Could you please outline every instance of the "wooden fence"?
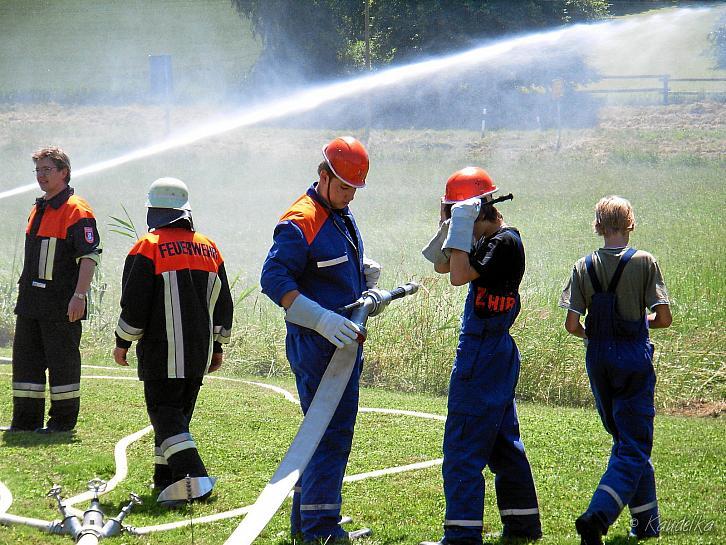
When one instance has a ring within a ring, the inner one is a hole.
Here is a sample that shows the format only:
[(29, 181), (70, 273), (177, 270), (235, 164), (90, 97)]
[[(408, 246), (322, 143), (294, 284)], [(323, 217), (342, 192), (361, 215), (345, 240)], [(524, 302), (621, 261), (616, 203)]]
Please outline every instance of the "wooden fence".
[(633, 75), (627, 76), (615, 75), (601, 76), (600, 80), (650, 80), (661, 81), (657, 87), (641, 87), (587, 90), (579, 90), (578, 92), (594, 94), (623, 93), (660, 93), (662, 97), (662, 104), (669, 105), (671, 95), (722, 95), (726, 98), (726, 84), (722, 90), (718, 91), (689, 91), (673, 90), (670, 85), (674, 82), (726, 82), (726, 78), (674, 78), (667, 74), (654, 75), (650, 75)]

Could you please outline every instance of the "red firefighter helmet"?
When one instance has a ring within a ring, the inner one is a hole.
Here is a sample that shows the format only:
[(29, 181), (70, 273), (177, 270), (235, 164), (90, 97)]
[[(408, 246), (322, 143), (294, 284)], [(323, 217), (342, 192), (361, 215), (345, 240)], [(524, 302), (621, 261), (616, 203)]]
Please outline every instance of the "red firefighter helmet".
[(368, 154), (363, 144), (353, 137), (349, 136), (335, 138), (323, 148), (322, 152), (326, 162), (331, 169), (334, 175), (346, 184), (357, 189), (365, 187), (369, 164)]
[(445, 194), (443, 200), (443, 204), (452, 204), (476, 197), (483, 197), (491, 194), (498, 190), (490, 176), (484, 169), (477, 167), (467, 167), (452, 174), (446, 182)]

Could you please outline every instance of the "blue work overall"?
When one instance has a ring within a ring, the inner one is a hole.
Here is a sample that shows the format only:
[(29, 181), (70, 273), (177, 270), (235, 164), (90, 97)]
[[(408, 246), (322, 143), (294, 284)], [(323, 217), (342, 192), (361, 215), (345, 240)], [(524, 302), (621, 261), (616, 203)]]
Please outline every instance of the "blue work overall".
[(508, 311), (489, 318), (479, 318), (474, 311), (476, 289), (470, 284), (459, 343), (450, 381), (448, 411), (445, 428), (443, 473), (446, 510), (444, 525), (444, 543), (460, 545), (480, 545), (482, 540), (485, 481), (482, 473), (487, 464), (495, 475), (495, 489), (505, 536), (541, 537), (538, 504), (532, 474), (521, 439), (514, 395), (520, 367), (520, 354), (509, 330), (520, 310), (519, 296)]
[(592, 256), (586, 256), (586, 268), (595, 292), (585, 319), (586, 333), (589, 341), (586, 353), (586, 366), (597, 408), (605, 428), (613, 436), (613, 446), (608, 464), (587, 510), (602, 524), (604, 534), (627, 504), (632, 516), (632, 533), (639, 537), (654, 536), (659, 534), (658, 512), (653, 465), (650, 460), (653, 438), (655, 372), (652, 365), (653, 347), (649, 340), (647, 320), (626, 321), (617, 314), (615, 291), (623, 270), (636, 251), (632, 247), (623, 254), (606, 292), (601, 286), (593, 267)]
[[(363, 270), (363, 242), (352, 215), (348, 208), (335, 212), (320, 198), (313, 186), (293, 204), (281, 218), (275, 229), (273, 243), (262, 269), (261, 290), (279, 305), (285, 293), (296, 290), (327, 309), (334, 310), (358, 299), (366, 288)], [(344, 538), (347, 534), (339, 524), (342, 499), (342, 483), (351, 449), (358, 406), (359, 382), (363, 361), (363, 350), (360, 346), (352, 373), (340, 402), (315, 452), (294, 490), (291, 513), (291, 534), (295, 537), (301, 532), (305, 541)], [(328, 365), (336, 350), (335, 346), (315, 331), (287, 321), (286, 354), (295, 378), (302, 411), (306, 414)]]

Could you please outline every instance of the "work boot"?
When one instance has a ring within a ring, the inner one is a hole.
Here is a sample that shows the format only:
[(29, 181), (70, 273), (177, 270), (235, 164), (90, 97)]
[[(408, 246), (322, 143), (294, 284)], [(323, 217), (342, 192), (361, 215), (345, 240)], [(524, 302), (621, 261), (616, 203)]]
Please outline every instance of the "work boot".
[(595, 519), (592, 514), (586, 512), (577, 519), (575, 523), (577, 532), (581, 537), (581, 545), (603, 545), (602, 537), (604, 533), (602, 526), (599, 521)]
[(536, 533), (517, 533), (509, 531), (503, 533), (499, 536), (501, 544), (511, 544), (513, 545), (521, 543), (531, 543), (540, 540), (542, 537), (542, 531), (535, 530)]
[(660, 516), (656, 512), (656, 516), (650, 515), (646, 521), (645, 517), (640, 518), (636, 517), (633, 517), (631, 523), (631, 528), (629, 533), (629, 537), (633, 537), (639, 539), (658, 538), (660, 534)]
[(159, 501), (157, 500), (159, 506), (169, 510), (173, 510), (180, 509), (186, 504), (192, 502), (188, 502), (185, 500), (167, 500)]

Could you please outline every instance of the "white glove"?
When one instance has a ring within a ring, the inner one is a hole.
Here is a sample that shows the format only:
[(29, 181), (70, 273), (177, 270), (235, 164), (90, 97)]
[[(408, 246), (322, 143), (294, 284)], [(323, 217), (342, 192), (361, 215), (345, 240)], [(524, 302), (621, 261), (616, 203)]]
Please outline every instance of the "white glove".
[(363, 260), (363, 271), (365, 276), (366, 282), (366, 287), (369, 289), (376, 288), (381, 273), (382, 267), (380, 264), (364, 255)]
[(451, 222), (447, 238), (443, 246), (444, 249), (457, 249), (468, 253), (472, 247), (473, 232), (474, 224), (479, 214), (481, 203), (480, 198), (472, 198), (453, 204), (451, 211)]
[(441, 223), (437, 232), (422, 251), (423, 256), (429, 261), (434, 264), (442, 264), (448, 262), (450, 258), (450, 250), (444, 250), (442, 247), (448, 235), (450, 219), (448, 219)]
[(302, 295), (298, 295), (287, 310), (285, 319), (289, 322), (312, 329), (317, 332), (338, 348), (351, 343), (356, 340), (360, 329), (355, 323), (336, 313), (322, 307), (317, 303)]

